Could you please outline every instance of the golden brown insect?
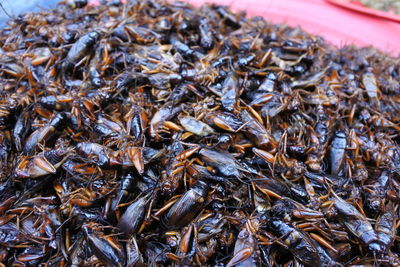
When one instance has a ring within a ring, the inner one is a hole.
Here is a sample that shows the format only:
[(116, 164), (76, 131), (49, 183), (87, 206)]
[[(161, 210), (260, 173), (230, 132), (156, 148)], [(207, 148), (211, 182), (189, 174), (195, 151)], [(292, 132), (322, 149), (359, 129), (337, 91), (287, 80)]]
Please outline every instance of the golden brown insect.
[(341, 266), (361, 264), (395, 266), (399, 261), (398, 219), (400, 199), (399, 96), (400, 67), (399, 61), (372, 48), (332, 47), (317, 36), (308, 34), (299, 28), (271, 24), (260, 17), (249, 17), (214, 3), (196, 7), (183, 2), (103, 0), (99, 5), (89, 5), (88, 0), (67, 0), (59, 3), (56, 9), (21, 14), (12, 18), (0, 31), (0, 263), (9, 266), (276, 266)]
[(232, 259), (228, 262), (227, 266), (262, 266), (259, 258), (259, 254), (257, 241), (256, 236), (259, 227), (259, 223), (257, 220), (253, 220), (249, 219), (246, 223), (242, 230), (239, 232), (237, 242), (236, 240), (234, 252)]
[(51, 174), (55, 174), (60, 166), (66, 161), (68, 157), (69, 151), (64, 149), (57, 149), (59, 150), (48, 151), (40, 153), (34, 156), (22, 156), (16, 168), (15, 173), (17, 177), (26, 178), (37, 178), (46, 175)]
[(200, 180), (187, 191), (168, 211), (164, 216), (162, 220), (164, 225), (168, 228), (178, 228), (187, 224), (192, 219), (196, 216), (198, 212), (202, 210), (206, 203), (206, 199), (209, 189), (208, 185), (203, 181)]

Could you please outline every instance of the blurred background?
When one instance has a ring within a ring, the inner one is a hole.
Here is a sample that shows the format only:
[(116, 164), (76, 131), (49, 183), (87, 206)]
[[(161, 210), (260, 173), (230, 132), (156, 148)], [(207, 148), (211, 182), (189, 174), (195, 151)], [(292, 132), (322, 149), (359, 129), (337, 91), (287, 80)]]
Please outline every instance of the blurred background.
[[(362, 0), (185, 0), (196, 6), (209, 2), (230, 6), (233, 10), (238, 11), (245, 10), (249, 16), (263, 16), (265, 19), (274, 23), (285, 23), (294, 27), (299, 26), (308, 32), (322, 36), (329, 42), (339, 47), (350, 44), (354, 44), (358, 46), (366, 46), (371, 45), (394, 56), (400, 56), (400, 23), (350, 9), (336, 4), (339, 3), (348, 3), (359, 2)], [(36, 11), (42, 8), (50, 8), (55, 7), (60, 0), (0, 0), (0, 2), (6, 11), (0, 9), (0, 27), (4, 26), (5, 22), (8, 18), (6, 12), (13, 16), (29, 11)], [(92, 6), (100, 1), (98, 0), (90, 0)], [(389, 0), (374, 0), (376, 2)], [(400, 0), (390, 0), (399, 2)]]
[(0, 9), (0, 27), (4, 27), (5, 25), (6, 20), (9, 19), (7, 15), (14, 16), (15, 16), (21, 13), (31, 11), (37, 11), (41, 9), (39, 8), (52, 8), (56, 6), (56, 4), (61, 0), (0, 0), (1, 6), (2, 4), (3, 9)]

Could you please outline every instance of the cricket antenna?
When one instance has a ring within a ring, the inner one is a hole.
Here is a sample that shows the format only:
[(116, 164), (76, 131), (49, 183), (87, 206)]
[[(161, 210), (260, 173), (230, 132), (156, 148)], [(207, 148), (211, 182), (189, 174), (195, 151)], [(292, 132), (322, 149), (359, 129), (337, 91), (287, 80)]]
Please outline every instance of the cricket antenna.
[(13, 18), (12, 17), (7, 11), (4, 7), (2, 3), (2, 1), (0, 1), (0, 8), (9, 18)]

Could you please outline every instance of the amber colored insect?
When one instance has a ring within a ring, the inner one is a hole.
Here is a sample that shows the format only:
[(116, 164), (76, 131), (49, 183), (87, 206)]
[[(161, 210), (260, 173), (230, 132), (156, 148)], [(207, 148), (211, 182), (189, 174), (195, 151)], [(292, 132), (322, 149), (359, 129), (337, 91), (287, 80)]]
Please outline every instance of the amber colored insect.
[(101, 0), (97, 6), (86, 0), (64, 0), (54, 9), (12, 16), (0, 33), (0, 266), (362, 266), (398, 266), (400, 261), (399, 226), (400, 182), (400, 61), (373, 48), (333, 47), (319, 37), (285, 25), (275, 25), (259, 17), (250, 17), (216, 4), (205, 4), (198, 8), (186, 3), (160, 0), (125, 1), (119, 0)]

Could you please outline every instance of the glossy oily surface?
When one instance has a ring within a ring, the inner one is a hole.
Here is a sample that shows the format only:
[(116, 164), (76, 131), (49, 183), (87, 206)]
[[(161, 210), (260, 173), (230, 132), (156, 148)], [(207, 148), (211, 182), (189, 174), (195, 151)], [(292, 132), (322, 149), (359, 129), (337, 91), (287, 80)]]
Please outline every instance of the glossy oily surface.
[(95, 7), (82, 0), (70, 0), (52, 10), (25, 14), (11, 21), (0, 32), (0, 261), (7, 266), (309, 266), (393, 265), (399, 261), (398, 221), (400, 152), (399, 145), (399, 61), (371, 48), (345, 47), (337, 50), (319, 37), (285, 25), (275, 25), (260, 18), (249, 18), (220, 5), (204, 5), (197, 8), (181, 2), (132, 1), (125, 5), (115, 0)]

